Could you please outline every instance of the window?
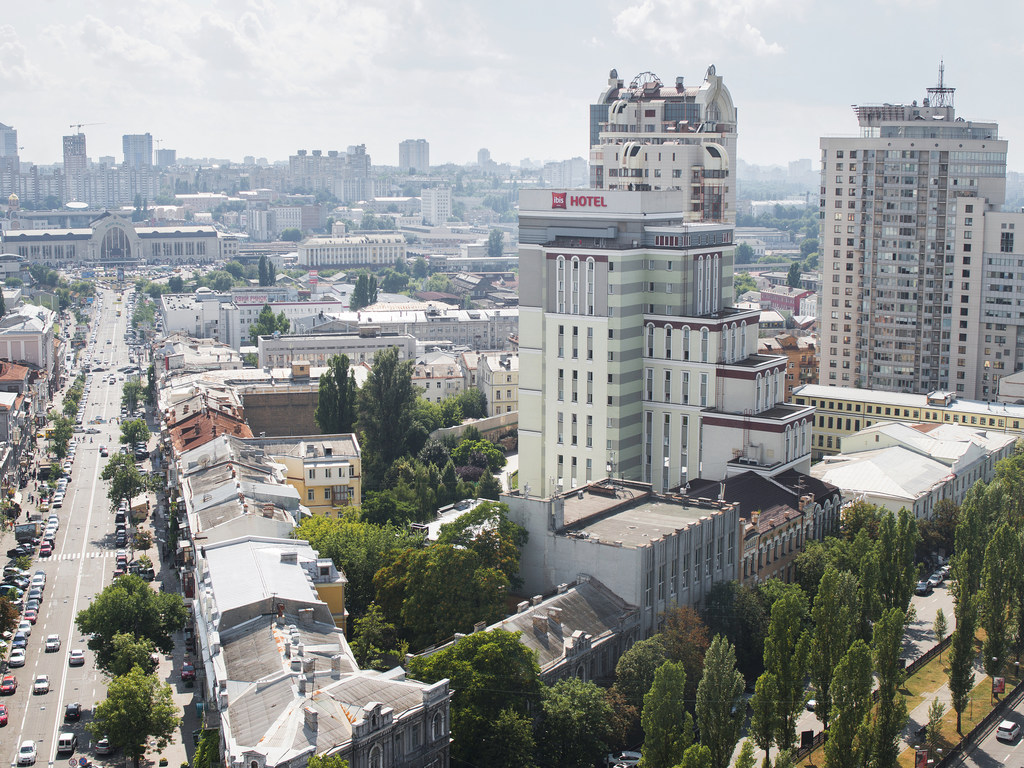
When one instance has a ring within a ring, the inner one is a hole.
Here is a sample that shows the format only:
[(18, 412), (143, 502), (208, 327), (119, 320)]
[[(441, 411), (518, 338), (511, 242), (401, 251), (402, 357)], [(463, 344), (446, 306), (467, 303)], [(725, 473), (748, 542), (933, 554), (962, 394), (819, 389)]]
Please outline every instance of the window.
[(307, 500), (310, 501), (315, 501), (315, 489), (308, 489), (307, 494)]
[(309, 469), (308, 472), (308, 478), (311, 479), (315, 479), (315, 469)]
[(324, 491), (324, 500), (328, 502), (331, 498), (331, 489), (329, 488), (325, 488)]

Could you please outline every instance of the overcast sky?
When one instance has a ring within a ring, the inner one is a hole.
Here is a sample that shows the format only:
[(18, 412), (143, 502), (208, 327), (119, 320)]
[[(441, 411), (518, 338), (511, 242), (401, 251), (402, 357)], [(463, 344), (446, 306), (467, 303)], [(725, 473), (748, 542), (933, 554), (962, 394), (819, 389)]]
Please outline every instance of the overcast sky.
[(1017, 0), (987, 0), (976, 5), (954, 0), (533, 0), (384, 0), (353, 2), (338, 0), (37, 0), (33, 3), (6, 3), (0, 19), (0, 122), (17, 127), (22, 159), (46, 164), (61, 159), (61, 138), (73, 123), (102, 123), (85, 127), (89, 157), (122, 156), (121, 134), (148, 132), (181, 156), (285, 159), (298, 148), (330, 150), (364, 142), (376, 164), (396, 164), (400, 140), (421, 137), (430, 141), (432, 163), (475, 161), (477, 149), (487, 147), (497, 162), (542, 161), (587, 155), (588, 108), (605, 86), (611, 67), (627, 80), (648, 69), (670, 84), (677, 75), (696, 85), (713, 62), (739, 108), (739, 156), (747, 162), (766, 164), (818, 157), (818, 136), (858, 132), (850, 104), (919, 101), (936, 81), (939, 61), (945, 59), (947, 84), (956, 87), (957, 113), (969, 119), (997, 120), (1010, 145), (1009, 169), (1023, 169), (1024, 115), (1019, 77), (1024, 61), (1024, 4)]

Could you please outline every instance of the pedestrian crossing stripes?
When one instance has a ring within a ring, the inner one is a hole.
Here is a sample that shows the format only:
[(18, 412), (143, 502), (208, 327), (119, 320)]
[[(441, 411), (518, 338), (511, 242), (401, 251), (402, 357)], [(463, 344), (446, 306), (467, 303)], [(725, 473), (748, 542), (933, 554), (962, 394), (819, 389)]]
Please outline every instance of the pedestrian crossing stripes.
[[(65, 553), (63, 554), (56, 554), (46, 558), (41, 559), (41, 562), (45, 560), (54, 561), (64, 561), (77, 560), (83, 558), (82, 553)], [(95, 559), (114, 558), (117, 552), (109, 551), (103, 552), (87, 552), (84, 556), (85, 559)]]

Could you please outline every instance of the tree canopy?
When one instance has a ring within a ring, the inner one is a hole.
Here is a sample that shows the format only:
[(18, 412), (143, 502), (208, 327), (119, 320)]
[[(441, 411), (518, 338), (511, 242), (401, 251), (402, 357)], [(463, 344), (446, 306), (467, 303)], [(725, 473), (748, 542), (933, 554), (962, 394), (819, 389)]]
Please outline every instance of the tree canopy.
[(180, 724), (178, 710), (173, 700), (170, 686), (157, 679), (155, 675), (146, 673), (142, 668), (135, 666), (127, 674), (113, 678), (108, 685), (106, 699), (96, 706), (92, 719), (85, 727), (95, 741), (106, 737), (113, 746), (123, 748), (127, 756), (131, 757), (136, 768), (152, 744), (157, 750), (162, 750)]
[(323, 434), (351, 433), (354, 427), (356, 399), (357, 391), (354, 376), (349, 369), (349, 358), (345, 354), (332, 356), (328, 362), (328, 369), (320, 375), (318, 399), (314, 415), (314, 419)]

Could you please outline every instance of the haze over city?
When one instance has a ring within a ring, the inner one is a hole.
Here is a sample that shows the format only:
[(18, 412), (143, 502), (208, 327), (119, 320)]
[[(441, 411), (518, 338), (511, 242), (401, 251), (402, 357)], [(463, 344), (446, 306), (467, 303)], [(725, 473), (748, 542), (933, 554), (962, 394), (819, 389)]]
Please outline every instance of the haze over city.
[(762, 165), (818, 155), (818, 136), (857, 132), (851, 103), (910, 102), (936, 81), (939, 61), (945, 60), (947, 84), (957, 88), (957, 112), (972, 119), (995, 119), (1010, 144), (1009, 169), (1018, 168), (1015, 148), (1024, 143), (1024, 110), (1007, 98), (1008, 73), (1020, 68), (1024, 48), (1017, 39), (993, 39), (991, 19), (1012, 30), (1024, 22), (1020, 3), (987, 3), (986, 14), (964, 17), (962, 4), (946, 0), (907, 0), (848, 4), (785, 0), (666, 1), (662, 0), (504, 4), (399, 0), (380, 5), (357, 2), (142, 2), (126, 13), (123, 4), (107, 0), (86, 4), (55, 0), (39, 6), (15, 5), (7, 9), (0, 31), (0, 85), (5, 95), (4, 121), (18, 129), (22, 158), (39, 163), (57, 162), (70, 124), (85, 123), (90, 156), (119, 155), (122, 134), (148, 132), (182, 156), (240, 159), (247, 154), (281, 161), (298, 148), (336, 149), (365, 142), (376, 163), (396, 164), (398, 142), (413, 135), (430, 141), (432, 163), (471, 162), (480, 146), (501, 162), (540, 161), (587, 155), (586, 105), (596, 99), (611, 67), (627, 80), (648, 69), (669, 83), (679, 76), (696, 83), (710, 63), (725, 77), (740, 109), (740, 159)]

